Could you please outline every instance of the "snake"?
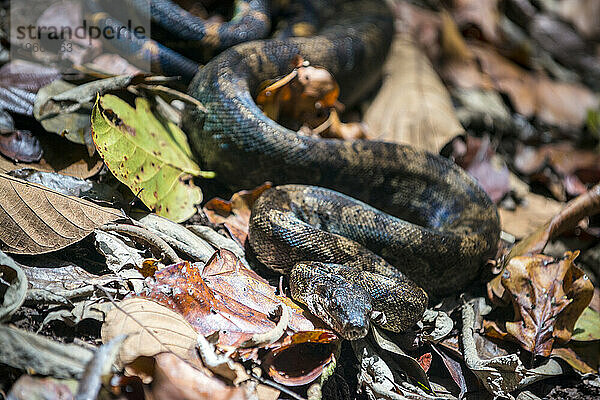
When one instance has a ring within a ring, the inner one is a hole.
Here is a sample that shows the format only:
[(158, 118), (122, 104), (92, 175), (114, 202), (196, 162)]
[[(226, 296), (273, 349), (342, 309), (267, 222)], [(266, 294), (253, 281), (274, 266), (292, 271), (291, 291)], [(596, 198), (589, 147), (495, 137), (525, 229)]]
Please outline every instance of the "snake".
[(308, 15), (319, 15), (314, 35), (307, 37), (284, 36), (239, 43), (220, 51), (196, 72), (188, 88), (188, 93), (202, 103), (204, 109), (188, 104), (183, 113), (182, 126), (202, 167), (215, 172), (218, 179), (234, 190), (251, 187), (269, 180), (278, 185), (264, 192), (253, 205), (249, 221), (248, 244), (260, 263), (288, 277), (291, 295), (345, 339), (354, 340), (366, 336), (372, 323), (394, 332), (402, 332), (413, 326), (422, 316), (430, 298), (439, 298), (463, 290), (478, 276), (485, 261), (494, 256), (500, 232), (498, 213), (488, 195), (468, 173), (447, 158), (403, 144), (366, 140), (327, 139), (301, 135), (268, 118), (253, 100), (261, 83), (289, 73), (292, 63), (300, 56), (311, 64), (328, 69), (341, 87), (340, 101), (350, 107), (376, 87), (394, 34), (393, 17), (385, 2), (378, 0), (339, 1), (302, 0), (317, 6)]

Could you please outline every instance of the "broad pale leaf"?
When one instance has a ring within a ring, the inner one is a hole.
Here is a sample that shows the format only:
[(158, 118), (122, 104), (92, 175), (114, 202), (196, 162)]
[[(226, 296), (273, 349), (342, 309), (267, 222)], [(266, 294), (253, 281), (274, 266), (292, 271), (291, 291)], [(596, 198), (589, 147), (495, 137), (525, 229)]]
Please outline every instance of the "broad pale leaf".
[(183, 132), (173, 123), (159, 121), (151, 111), (149, 102), (142, 98), (136, 98), (136, 109), (114, 96), (106, 95), (98, 98), (92, 112), (92, 135), (96, 148), (115, 177), (128, 186), (150, 208), (156, 210), (156, 213), (177, 222), (185, 221), (196, 212), (195, 204), (201, 203), (202, 191), (191, 183), (191, 176), (212, 176), (212, 174), (201, 171), (197, 164), (192, 160), (192, 154)]
[(185, 359), (189, 359), (189, 351), (194, 348), (198, 334), (194, 329), (182, 316), (162, 305), (150, 300), (141, 298), (133, 298), (125, 300), (107, 314), (101, 332), (102, 339), (104, 343), (122, 334), (129, 335), (121, 347), (118, 358), (120, 363), (127, 364), (133, 361), (140, 356), (153, 356), (162, 352), (169, 351)]
[(369, 126), (370, 138), (380, 140), (410, 144), (418, 148), (434, 152), (438, 152), (452, 139), (464, 131), (455, 114), (448, 92), (426, 57), (408, 38), (399, 37), (394, 40), (392, 50), (385, 68), (386, 75), (381, 89), (365, 115), (365, 121)]
[(99, 206), (89, 201), (62, 194), (40, 185), (27, 182), (2, 173), (0, 177), (0, 238), (0, 250), (10, 253), (25, 254), (39, 254), (57, 250), (79, 241), (89, 234), (96, 228), (106, 223), (123, 217), (122, 213), (115, 209)]

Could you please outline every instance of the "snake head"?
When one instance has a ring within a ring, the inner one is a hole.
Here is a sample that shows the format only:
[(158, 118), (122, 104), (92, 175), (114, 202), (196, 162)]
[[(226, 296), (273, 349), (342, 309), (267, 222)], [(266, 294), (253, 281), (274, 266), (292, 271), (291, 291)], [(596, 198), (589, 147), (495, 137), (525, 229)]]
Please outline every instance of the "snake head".
[(369, 330), (371, 316), (373, 312), (371, 298), (366, 290), (336, 274), (330, 273), (315, 273), (314, 264), (311, 271), (303, 271), (304, 267), (297, 264), (290, 277), (290, 285), (293, 298), (307, 305), (311, 312), (322, 320), (345, 339), (354, 340), (365, 337)]

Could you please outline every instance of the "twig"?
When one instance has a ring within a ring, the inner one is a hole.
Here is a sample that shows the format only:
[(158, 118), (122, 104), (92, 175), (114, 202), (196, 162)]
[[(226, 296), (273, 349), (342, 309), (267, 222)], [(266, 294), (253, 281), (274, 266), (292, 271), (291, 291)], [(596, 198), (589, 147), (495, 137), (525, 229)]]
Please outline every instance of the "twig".
[(266, 379), (256, 374), (252, 371), (250, 371), (250, 376), (257, 380), (261, 383), (274, 388), (287, 395), (297, 400), (307, 400), (297, 394), (286, 387), (273, 381), (269, 379)]
[(175, 263), (181, 262), (180, 258), (167, 242), (149, 230), (138, 226), (123, 224), (109, 223), (100, 227), (101, 230), (107, 232), (115, 232), (125, 234), (144, 241), (158, 249), (167, 259), (166, 262)]

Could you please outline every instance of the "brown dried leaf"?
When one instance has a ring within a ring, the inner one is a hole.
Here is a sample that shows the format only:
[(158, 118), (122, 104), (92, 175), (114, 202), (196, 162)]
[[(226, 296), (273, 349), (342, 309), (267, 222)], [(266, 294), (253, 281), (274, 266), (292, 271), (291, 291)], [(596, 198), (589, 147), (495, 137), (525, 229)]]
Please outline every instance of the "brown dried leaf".
[(6, 134), (0, 134), (0, 153), (12, 160), (23, 162), (36, 162), (41, 159), (43, 152), (39, 141), (36, 136), (33, 136), (30, 131), (22, 130), (15, 130)]
[(393, 41), (391, 53), (384, 68), (386, 75), (382, 88), (367, 111), (364, 120), (369, 126), (372, 139), (410, 144), (420, 149), (437, 152), (455, 137), (465, 131), (456, 118), (447, 90), (423, 53), (416, 47), (412, 41), (404, 36), (399, 36)]
[(204, 205), (203, 209), (211, 222), (215, 224), (223, 224), (227, 229), (231, 235), (243, 248), (248, 234), (248, 225), (252, 207), (254, 203), (263, 192), (272, 186), (271, 182), (267, 182), (262, 185), (254, 189), (240, 191), (234, 194), (230, 200), (224, 200), (220, 198), (214, 198), (210, 200)]
[(498, 8), (498, 0), (454, 0), (452, 13), (461, 28), (471, 25), (475, 26), (480, 30), (482, 35), (487, 41), (494, 42), (498, 42), (499, 38), (498, 27), (500, 19), (500, 14)]
[(498, 209), (502, 230), (518, 238), (524, 238), (531, 234), (546, 221), (554, 216), (561, 211), (563, 204), (555, 200), (534, 193), (528, 192), (519, 205), (513, 210), (509, 210), (502, 208)]
[(57, 250), (79, 241), (89, 234), (96, 228), (106, 223), (124, 217), (118, 210), (100, 206), (86, 200), (64, 195), (37, 184), (30, 183), (5, 174), (0, 174), (0, 192), (4, 195), (0, 196), (0, 250), (11, 253), (24, 254), (39, 254)]
[(598, 97), (587, 88), (579, 84), (553, 81), (543, 76), (532, 75), (523, 69), (497, 53), (493, 48), (481, 46), (470, 46), (481, 66), (482, 72), (490, 77), (494, 83), (496, 89), (507, 94), (517, 112), (528, 117), (536, 115), (542, 122), (566, 128), (571, 127), (579, 127), (585, 123), (588, 110), (597, 108), (599, 103)]
[[(56, 135), (42, 134), (36, 136), (40, 143), (43, 153), (43, 157), (39, 162), (27, 164), (27, 167), (42, 171), (56, 172), (85, 179), (95, 175), (101, 168), (103, 164), (102, 159), (96, 154), (90, 157), (86, 146), (76, 144)], [(10, 161), (4, 157), (0, 157), (0, 172), (7, 172), (21, 168), (23, 166)]]
[(195, 348), (198, 333), (182, 316), (166, 307), (151, 300), (140, 298), (131, 298), (118, 303), (118, 307), (114, 307), (107, 314), (101, 330), (101, 336), (104, 343), (122, 334), (127, 334), (128, 336), (121, 346), (118, 357), (118, 362), (122, 365), (131, 363), (140, 356), (153, 356), (162, 352), (169, 351), (184, 359), (193, 359), (191, 350)]
[(151, 392), (151, 397), (156, 400), (242, 400), (247, 398), (246, 392), (243, 387), (235, 387), (227, 385), (217, 378), (209, 375), (201, 370), (192, 366), (174, 355), (169, 353), (164, 353), (155, 357), (155, 362), (154, 377)]
[[(284, 297), (276, 296), (275, 289), (253, 271), (243, 266), (238, 258), (228, 250), (219, 249), (202, 269), (198, 263), (181, 262), (163, 269), (155, 274), (155, 282), (144, 296), (155, 300), (179, 313), (200, 333), (207, 336), (217, 331), (220, 333), (218, 343), (222, 347), (239, 346), (253, 338), (254, 334), (262, 334), (274, 330), (276, 325), (268, 316), (283, 303), (290, 305)], [(290, 308), (289, 328), (294, 331), (312, 330), (314, 325), (301, 315), (301, 309), (296, 306)], [(165, 292), (165, 287), (172, 288)], [(272, 340), (279, 339), (281, 334)]]
[(564, 0), (558, 3), (558, 14), (564, 19), (574, 24), (579, 32), (588, 38), (594, 38), (598, 39), (600, 36), (600, 24), (597, 23), (600, 21), (600, 3), (596, 0)]
[(600, 341), (579, 343), (570, 341), (566, 347), (557, 347), (552, 349), (552, 356), (560, 358), (567, 362), (573, 368), (583, 374), (598, 374), (600, 363)]
[[(507, 338), (516, 341), (525, 349), (536, 355), (549, 356), (555, 340), (559, 343), (565, 343), (570, 340), (576, 321), (591, 300), (593, 293), (593, 285), (580, 269), (573, 262), (579, 253), (566, 252), (563, 258), (557, 260), (551, 257), (539, 254), (528, 257), (516, 257), (511, 259), (501, 276), (501, 283), (505, 290), (505, 297), (509, 297), (515, 311), (515, 321), (505, 323)], [(497, 337), (503, 335), (501, 325), (494, 325), (495, 330), (500, 334), (490, 336)]]

